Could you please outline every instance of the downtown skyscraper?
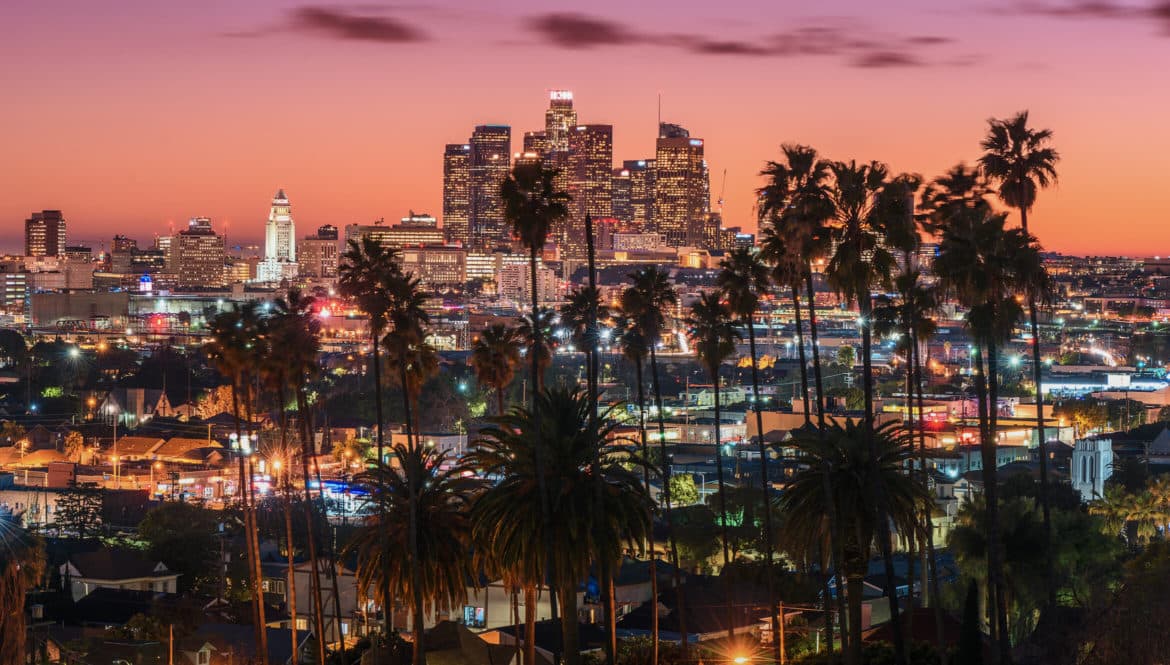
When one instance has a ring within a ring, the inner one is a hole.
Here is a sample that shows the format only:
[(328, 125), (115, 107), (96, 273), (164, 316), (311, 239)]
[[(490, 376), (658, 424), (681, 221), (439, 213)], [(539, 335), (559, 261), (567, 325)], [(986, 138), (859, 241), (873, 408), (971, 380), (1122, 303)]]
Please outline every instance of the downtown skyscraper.
[(570, 132), (578, 123), (576, 110), (573, 105), (573, 92), (566, 90), (550, 90), (549, 95), (549, 106), (545, 113), (545, 124), (544, 139), (547, 144), (546, 152), (564, 152), (570, 149)]
[(444, 233), (447, 241), (468, 246), (470, 242), (470, 228), (469, 224), (470, 206), (470, 160), (471, 148), (470, 144), (447, 144), (444, 151), (443, 168), (443, 192), (442, 215)]
[(469, 179), (468, 194), (469, 208), (468, 217), (469, 231), (468, 246), (479, 249), (492, 247), (506, 240), (508, 233), (505, 223), (503, 206), (500, 196), (500, 187), (511, 169), (511, 128), (506, 125), (481, 125), (476, 127), (469, 141)]
[(569, 130), (568, 160), (569, 192), (573, 198), (570, 204), (570, 215), (563, 234), (563, 248), (568, 258), (581, 259), (586, 257), (585, 217), (590, 215), (593, 220), (612, 217), (613, 169), (613, 126), (601, 124), (577, 125)]
[(64, 257), (66, 244), (66, 220), (60, 210), (46, 210), (39, 212), (34, 212), (25, 222), (25, 255), (34, 257), (57, 256)]
[(688, 131), (677, 125), (661, 123), (656, 145), (653, 208), (653, 225), (665, 238), (669, 246), (697, 246), (703, 244), (703, 228), (709, 208), (709, 194), (708, 171), (704, 155), (704, 141), (690, 136)]
[(265, 230), (265, 249), (264, 260), (257, 265), (257, 280), (261, 282), (276, 282), (296, 276), (297, 270), (295, 223), (292, 217), (290, 203), (283, 189), (279, 189), (272, 200)]

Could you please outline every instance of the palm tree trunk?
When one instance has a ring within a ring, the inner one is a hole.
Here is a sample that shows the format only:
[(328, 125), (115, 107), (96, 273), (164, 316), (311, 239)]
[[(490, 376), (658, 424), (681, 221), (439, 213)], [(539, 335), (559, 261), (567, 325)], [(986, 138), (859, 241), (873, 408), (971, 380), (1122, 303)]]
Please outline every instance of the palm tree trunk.
[(823, 546), (818, 546), (817, 559), (820, 570), (822, 588), (824, 613), (827, 652), (831, 655), (834, 650), (834, 619), (831, 600), (831, 591), (829, 579), (830, 558), (826, 553)]
[[(337, 559), (336, 554), (335, 533), (328, 520), (328, 515), (323, 496), (323, 490), (319, 490), (325, 527), (329, 530), (326, 553), (329, 561), (329, 575), (333, 597), (333, 605), (337, 635), (340, 665), (346, 665), (347, 661), (344, 648), (344, 636), (341, 630), (342, 615), (340, 602)], [(308, 398), (303, 385), (297, 389), (298, 412), (306, 414), (301, 420), (305, 440), (312, 440), (312, 427), (309, 418), (309, 409)], [(313, 462), (315, 479), (319, 488), (324, 488), (319, 466), (314, 455)]]
[(239, 448), (236, 452), (238, 465), (238, 491), (241, 510), (244, 521), (245, 541), (249, 582), (252, 589), (252, 599), (251, 606), (255, 641), (260, 645), (263, 628), (260, 618), (259, 609), (262, 602), (262, 591), (260, 587), (260, 580), (256, 579), (252, 562), (253, 551), (252, 542), (253, 537), (252, 518), (248, 508), (248, 500), (246, 466), (244, 458), (243, 449), (239, 396), (239, 385), (241, 381), (238, 376), (233, 376), (231, 385), (232, 399), (232, 409), (235, 427), (236, 439)]
[(302, 423), (301, 446), (301, 466), (305, 495), (304, 507), (303, 509), (307, 532), (307, 545), (310, 567), (310, 586), (312, 593), (312, 604), (319, 659), (324, 663), (326, 638), (323, 615), (324, 611), (320, 581), (320, 567), (314, 530), (315, 512), (311, 488), (309, 465), (312, 457), (312, 453), (306, 429)]
[(659, 443), (662, 459), (662, 476), (665, 511), (671, 556), (678, 618), (681, 637), (682, 659), (688, 659), (689, 647), (686, 623), (685, 592), (682, 584), (679, 554), (673, 520), (670, 483), (671, 475), (671, 466), (667, 451), (664, 420), (664, 412), (659, 379), (656, 352), (656, 340), (648, 340), (650, 352), (652, 388), (654, 392), (657, 416)]
[(792, 301), (794, 309), (794, 318), (800, 365), (800, 379), (803, 413), (805, 426), (811, 425), (810, 410), (810, 400), (807, 364), (802, 327), (800, 308), (800, 298), (797, 288), (794, 284), (791, 288)]
[[(849, 648), (851, 640), (845, 628), (848, 624), (846, 602), (845, 584), (841, 567), (844, 559), (843, 550), (843, 542), (831, 485), (831, 469), (826, 462), (823, 476), (830, 536), (830, 558), (833, 563), (835, 584), (837, 593), (837, 610), (841, 629), (842, 651), (849, 655), (853, 653)], [(818, 438), (823, 445), (826, 425), (822, 371), (818, 339), (814, 285), (811, 268), (806, 268), (805, 275), (809, 316), (809, 326), (818, 418)], [(830, 599), (826, 597), (826, 613)]]
[[(659, 620), (657, 608), (658, 598), (658, 582), (656, 568), (657, 557), (653, 532), (653, 506), (648, 506), (649, 518), (648, 522), (651, 526), (648, 536), (647, 550), (650, 558), (648, 563), (651, 588), (651, 654), (650, 663), (658, 663), (659, 639)], [(647, 462), (643, 467), (643, 481), (648, 497), (650, 493), (651, 481), (646, 429), (645, 406), (645, 394), (642, 358), (635, 358), (635, 366), (639, 415), (639, 428), (641, 453), (643, 460)]]
[(577, 615), (577, 582), (564, 582), (560, 594), (560, 601), (562, 605), (562, 638), (564, 665), (581, 665), (579, 630), (579, 625)]
[[(257, 600), (257, 611), (260, 624), (260, 636), (259, 647), (263, 652), (260, 665), (267, 665), (267, 636), (266, 609), (264, 596), (262, 588), (262, 573), (260, 561), (260, 549), (258, 523), (253, 484), (252, 464), (249, 459), (247, 478), (247, 511), (251, 519), (251, 526), (249, 530), (251, 537), (251, 552), (250, 563), (254, 571), (254, 578), (256, 582)], [(244, 374), (243, 384), (249, 387), (245, 395), (244, 405), (247, 419), (245, 433), (251, 440), (253, 424), (253, 401), (252, 378), (249, 374)]]
[(519, 661), (523, 652), (520, 644), (521, 626), (521, 620), (519, 608), (519, 596), (520, 590), (516, 584), (510, 584), (510, 596), (514, 635), (515, 635), (517, 659)]
[(288, 608), (290, 619), (291, 655), (291, 665), (298, 665), (297, 611), (296, 600), (295, 570), (291, 502), (291, 482), (285, 479), (285, 492), (283, 509), (285, 522), (286, 535), (288, 582), (286, 587), (288, 598)]
[(504, 387), (499, 385), (496, 389), (497, 403), (497, 416), (503, 416), (505, 411)]
[(717, 467), (717, 480), (719, 491), (719, 504), (723, 562), (722, 577), (725, 591), (727, 607), (727, 628), (729, 640), (734, 640), (735, 613), (733, 587), (731, 580), (728, 517), (726, 505), (726, 488), (724, 475), (720, 420), (721, 416), (719, 366), (710, 368), (714, 383), (714, 409), (715, 413), (714, 436)]
[(757, 355), (754, 331), (754, 322), (749, 315), (747, 324), (750, 352), (755, 416), (758, 436), (758, 448), (761, 460), (761, 486), (763, 501), (763, 508), (766, 587), (769, 606), (775, 660), (778, 664), (782, 659), (780, 634), (781, 628), (775, 593), (773, 575), (773, 530), (767, 447), (765, 440), (762, 421), (762, 409), (759, 391), (759, 377)]
[[(947, 657), (943, 625), (943, 614), (934, 542), (933, 510), (934, 506), (933, 501), (926, 506), (925, 523), (925, 541), (928, 569), (923, 571), (929, 573), (930, 595), (930, 604), (934, 610), (936, 629), (936, 639), (942, 665), (946, 665)], [(919, 347), (917, 330), (913, 338), (913, 367), (917, 397), (919, 449), (925, 476), (926, 462), (926, 440), (924, 414), (924, 394), (921, 352)], [(915, 329), (917, 324), (915, 318)]]
[(536, 665), (536, 653), (535, 628), (537, 616), (538, 593), (536, 584), (528, 584), (524, 586), (525, 602), (524, 660), (524, 665)]
[[(422, 665), (425, 658), (424, 632), (425, 620), (422, 587), (422, 577), (418, 536), (419, 526), (418, 503), (417, 498), (419, 491), (415, 469), (404, 469), (409, 488), (409, 536), (410, 560), (408, 564), (411, 580), (412, 601), (413, 641), (412, 659), (413, 665)], [(413, 431), (412, 418), (411, 392), (406, 362), (399, 362), (400, 384), (402, 391), (407, 448), (413, 451), (419, 444)]]
[[(372, 372), (374, 380), (374, 386), (376, 422), (376, 432), (377, 466), (385, 464), (383, 425), (384, 421), (381, 374), (380, 347), (380, 331), (371, 326), (371, 334), (373, 365)], [(383, 628), (385, 637), (388, 639), (393, 630), (393, 601), (391, 596), (389, 562), (383, 557), (383, 570), (380, 577), (383, 606), (384, 624)], [(379, 519), (382, 524), (386, 524), (385, 507), (384, 502), (379, 502)], [(379, 474), (380, 483), (383, 476)]]
[[(907, 661), (894, 573), (892, 534), (889, 521), (889, 513), (884, 488), (874, 474), (872, 482), (872, 489), (879, 547), (883, 559), (885, 578), (885, 593), (888, 599), (896, 663), (904, 665)], [(873, 399), (872, 336), (872, 303), (868, 290), (859, 297), (862, 321), (863, 388), (865, 407), (865, 434), (869, 447), (871, 459), (877, 459), (877, 451), (874, 436), (875, 425)]]
[[(538, 319), (539, 305), (539, 298), (537, 276), (537, 259), (539, 248), (534, 245), (529, 248), (530, 252), (530, 284), (532, 315), (532, 335), (533, 341), (530, 353), (532, 380), (534, 388), (531, 399), (531, 406), (535, 429), (539, 436), (541, 429), (541, 411), (537, 408), (539, 393), (543, 383), (540, 367), (540, 350), (542, 346), (542, 327)], [(550, 599), (551, 618), (555, 621), (558, 616), (558, 605), (556, 601), (557, 580), (552, 579), (554, 542), (552, 537), (550, 508), (548, 492), (544, 469), (544, 450), (539, 439), (535, 446), (535, 460), (544, 536), (546, 579), (537, 580), (537, 584), (547, 582)], [(559, 653), (554, 649), (554, 664), (559, 662)]]
[(1001, 661), (999, 626), (994, 599), (996, 582), (998, 578), (995, 551), (998, 547), (998, 494), (995, 482), (996, 455), (995, 444), (989, 431), (989, 413), (987, 381), (981, 343), (977, 343), (974, 348), (976, 359), (974, 364), (980, 436), (980, 444), (986, 516), (988, 548), (987, 565), (987, 607), (990, 625), (989, 640), (990, 665), (1000, 665)]
[(861, 636), (862, 614), (862, 597), (864, 585), (863, 574), (850, 572), (847, 577), (849, 618), (849, 662), (855, 665), (862, 665), (862, 643)]
[(986, 494), (989, 506), (988, 533), (989, 559), (995, 562), (995, 614), (1000, 636), (999, 648), (1000, 663), (1010, 663), (1011, 640), (1007, 627), (1006, 587), (1003, 572), (1003, 564), (999, 530), (997, 449), (998, 445), (997, 425), (998, 407), (998, 353), (996, 341), (992, 339), (988, 342), (987, 377), (989, 437), (992, 445), (992, 466), (990, 479), (988, 475), (988, 468), (984, 467), (985, 493), (989, 487), (995, 491)]

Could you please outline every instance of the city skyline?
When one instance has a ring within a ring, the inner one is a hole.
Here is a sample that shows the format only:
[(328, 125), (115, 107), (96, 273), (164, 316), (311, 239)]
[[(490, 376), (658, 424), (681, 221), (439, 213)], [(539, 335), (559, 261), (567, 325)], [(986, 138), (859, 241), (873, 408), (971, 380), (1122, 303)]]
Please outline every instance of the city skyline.
[[(1170, 148), (1158, 114), (1164, 106), (1153, 61), (1170, 47), (1166, 14), (1150, 3), (1015, 3), (940, 11), (921, 1), (899, 3), (881, 15), (847, 2), (828, 3), (815, 17), (745, 1), (716, 13), (599, 3), (586, 14), (548, 14), (532, 3), (516, 1), (489, 14), (458, 2), (424, 8), (299, 7), (272, 2), (214, 6), (208, 11), (125, 2), (138, 20), (120, 23), (81, 3), (2, 10), (10, 33), (0, 49), (7, 61), (28, 63), (8, 79), (12, 99), (38, 99), (38, 103), (0, 108), (0, 123), (14, 128), (0, 176), (0, 247), (15, 251), (22, 242), (20, 224), (33, 210), (62, 210), (69, 221), (69, 242), (108, 243), (114, 231), (145, 239), (206, 214), (232, 243), (260, 244), (271, 191), (282, 186), (292, 195), (305, 228), (396, 219), (411, 209), (442, 213), (443, 146), (468, 137), (477, 124), (509, 124), (513, 151), (520, 151), (523, 133), (544, 128), (548, 89), (573, 89), (580, 124), (613, 124), (613, 163), (653, 156), (658, 93), (663, 97), (662, 117), (703, 137), (712, 175), (728, 171), (724, 224), (751, 228), (756, 173), (785, 140), (811, 144), (833, 159), (884, 159), (894, 168), (933, 177), (958, 161), (974, 162), (986, 119), (1028, 108), (1037, 122), (1054, 130), (1063, 155), (1060, 185), (1041, 199), (1030, 221), (1047, 249), (1076, 253), (1170, 254), (1170, 232), (1164, 224), (1170, 196), (1155, 180)], [(52, 19), (59, 46), (30, 62), (20, 57)], [(498, 38), (457, 46), (469, 22), (497, 28)], [(866, 102), (893, 87), (904, 92), (871, 109)], [(282, 87), (281, 114), (271, 114), (271, 84)], [(271, 47), (282, 40), (296, 45), (296, 59)], [(407, 56), (418, 66), (394, 67)], [(792, 104), (794, 94), (813, 103)]]

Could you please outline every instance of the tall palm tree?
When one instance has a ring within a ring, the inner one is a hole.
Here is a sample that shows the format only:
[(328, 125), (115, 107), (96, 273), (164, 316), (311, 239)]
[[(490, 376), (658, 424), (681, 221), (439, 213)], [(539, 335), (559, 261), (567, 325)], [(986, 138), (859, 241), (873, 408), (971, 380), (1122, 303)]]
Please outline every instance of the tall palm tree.
[[(768, 181), (758, 190), (760, 227), (784, 241), (782, 250), (770, 249), (777, 256), (791, 255), (791, 260), (800, 266), (807, 297), (810, 348), (812, 352), (813, 382), (816, 398), (819, 431), (823, 431), (826, 425), (823, 383), (818, 333), (813, 268), (814, 262), (821, 260), (829, 253), (831, 241), (827, 224), (834, 214), (828, 192), (830, 177), (830, 162), (820, 159), (814, 148), (796, 144), (784, 144), (781, 148), (785, 158), (783, 162), (770, 161), (761, 173)], [(840, 545), (842, 538), (837, 527), (832, 502), (826, 498), (830, 536), (829, 561), (836, 568), (842, 555)], [(841, 575), (836, 575), (837, 605), (843, 651), (850, 653), (847, 645), (845, 596)], [(830, 471), (826, 466), (823, 470), (823, 489), (827, 498), (831, 495)], [(830, 594), (824, 593), (826, 616), (831, 624)], [(833, 631), (830, 624), (827, 631), (831, 652)]]
[[(1055, 184), (1057, 180), (1056, 164), (1061, 157), (1049, 144), (1053, 133), (1047, 129), (1036, 130), (1028, 126), (1029, 113), (1025, 110), (1008, 119), (989, 119), (988, 133), (980, 144), (984, 152), (979, 161), (985, 175), (999, 184), (998, 196), (1007, 205), (1019, 210), (1022, 231), (1028, 234), (1028, 212), (1033, 206), (1040, 190)], [(1046, 543), (1051, 544), (1051, 527), (1047, 455), (1045, 450), (1046, 434), (1042, 385), (1042, 364), (1037, 306), (1037, 298), (1030, 297), (1028, 303), (1032, 342), (1032, 369), (1036, 395), (1037, 442), (1040, 448), (1040, 502)], [(1056, 586), (1051, 561), (1048, 563), (1048, 600), (1050, 608), (1056, 601)]]
[(784, 237), (773, 224), (761, 225), (760, 255), (771, 268), (771, 279), (778, 288), (785, 288), (789, 290), (794, 313), (794, 323), (800, 367), (799, 371), (804, 422), (805, 426), (811, 426), (809, 381), (801, 314), (800, 293), (804, 280), (805, 262), (800, 255), (798, 246)]
[(252, 591), (252, 612), (256, 643), (265, 649), (261, 652), (266, 654), (267, 637), (265, 604), (260, 585), (259, 543), (255, 508), (251, 499), (251, 479), (245, 459), (250, 451), (250, 438), (241, 426), (241, 416), (246, 411), (249, 420), (248, 433), (251, 429), (250, 404), (253, 394), (251, 378), (258, 369), (258, 358), (264, 356), (265, 334), (263, 322), (254, 303), (246, 303), (242, 305), (235, 304), (228, 310), (215, 315), (209, 327), (212, 339), (205, 347), (206, 353), (221, 375), (229, 379), (236, 438), (239, 447), (236, 451), (238, 467), (240, 508), (244, 519), (245, 540), (247, 549), (249, 580)]
[[(798, 550), (815, 551), (829, 537), (826, 516), (830, 503), (842, 526), (844, 556), (837, 573), (847, 577), (851, 662), (860, 663), (862, 590), (873, 542), (881, 537), (881, 523), (888, 519), (902, 533), (914, 533), (920, 529), (919, 508), (930, 499), (928, 489), (917, 479), (903, 472), (915, 455), (912, 438), (893, 423), (886, 423), (871, 431), (862, 423), (832, 421), (822, 435), (808, 430), (797, 430), (789, 443), (809, 465), (794, 475), (780, 499), (780, 505), (789, 537), (793, 539)], [(872, 509), (874, 487), (879, 487), (889, 509), (883, 517)], [(823, 489), (822, 468), (832, 468), (832, 494), (827, 502)]]
[(348, 240), (347, 251), (342, 254), (338, 272), (338, 283), (341, 293), (353, 299), (368, 318), (372, 356), (376, 419), (376, 442), (378, 459), (384, 461), (383, 412), (380, 353), (379, 344), (388, 324), (388, 314), (389, 300), (384, 290), (386, 280), (400, 271), (397, 250), (386, 247), (369, 236), (364, 236), (360, 241)]
[[(729, 532), (721, 434), (720, 370), (723, 363), (735, 354), (736, 342), (742, 337), (732, 321), (732, 315), (717, 293), (706, 293), (692, 305), (690, 314), (686, 320), (689, 336), (698, 361), (706, 370), (714, 385), (714, 439), (717, 468), (718, 498), (721, 529), (723, 564), (726, 574), (730, 565)], [(731, 583), (727, 577), (728, 631), (729, 640), (734, 638), (734, 608)]]
[(662, 484), (664, 514), (668, 533), (673, 579), (677, 602), (677, 613), (680, 623), (681, 643), (684, 659), (689, 649), (687, 634), (685, 602), (685, 592), (682, 583), (676, 534), (673, 521), (673, 510), (670, 482), (672, 475), (665, 434), (665, 415), (661, 392), (657, 360), (657, 350), (664, 331), (670, 310), (677, 306), (678, 299), (668, 273), (655, 266), (649, 266), (628, 275), (631, 285), (622, 292), (620, 299), (620, 309), (630, 320), (630, 324), (637, 332), (649, 352), (651, 381), (654, 394), (658, 430), (657, 437), (662, 467), (659, 472)]
[(39, 582), (45, 571), (46, 559), (44, 546), (40, 538), (26, 531), (13, 515), (0, 515), (0, 644), (5, 645), (0, 655), (0, 662), (4, 665), (20, 665), (26, 662), (25, 643), (26, 639), (25, 604), (27, 591)]
[[(421, 654), (424, 620), (428, 613), (460, 606), (467, 601), (467, 581), (478, 579), (469, 556), (473, 488), (472, 479), (464, 477), (464, 468), (459, 464), (449, 465), (446, 453), (429, 447), (396, 445), (394, 451), (397, 464), (393, 466), (379, 462), (354, 480), (367, 492), (366, 505), (370, 508), (346, 549), (357, 555), (357, 580), (360, 588), (374, 588), (376, 596), (388, 588), (396, 597), (411, 598), (416, 660)], [(419, 575), (412, 570), (404, 574), (400, 561), (416, 559), (427, 574)], [(390, 599), (375, 597), (384, 606), (389, 606)], [(385, 504), (382, 509), (374, 509), (379, 503)]]
[(941, 226), (941, 236), (934, 269), (942, 289), (968, 308), (966, 323), (974, 341), (976, 360), (975, 384), (978, 395), (981, 445), (989, 538), (988, 578), (995, 595), (992, 641), (994, 656), (998, 662), (1008, 662), (1010, 645), (1008, 638), (1002, 564), (998, 542), (998, 492), (996, 466), (996, 444), (999, 346), (1010, 337), (1013, 328), (1023, 314), (1015, 296), (1021, 286), (1037, 283), (1043, 273), (1039, 247), (1033, 238), (1019, 229), (1005, 229), (1005, 216), (991, 213), (981, 206), (953, 217)]
[(560, 341), (553, 331), (554, 324), (559, 318), (555, 310), (542, 306), (535, 311), (535, 317), (531, 314), (526, 314), (520, 317), (517, 333), (524, 343), (524, 353), (536, 364), (537, 370), (533, 391), (543, 389), (547, 373), (552, 364), (553, 354)]
[(497, 417), (505, 413), (505, 390), (511, 383), (521, 360), (520, 353), (520, 346), (522, 338), (517, 329), (503, 324), (496, 324), (486, 327), (474, 342), (469, 362), (480, 385), (496, 391), (497, 405)]
[[(491, 543), (497, 560), (512, 562), (519, 574), (531, 584), (546, 577), (559, 587), (565, 663), (577, 665), (581, 662), (577, 626), (577, 589), (589, 574), (590, 566), (605, 560), (618, 561), (623, 547), (638, 547), (649, 534), (648, 505), (650, 500), (636, 473), (624, 467), (623, 462), (641, 463), (639, 459), (606, 448), (617, 426), (607, 411), (597, 430), (589, 427), (589, 397), (577, 391), (554, 388), (537, 393), (537, 414), (522, 406), (502, 417), (493, 419), (494, 425), (484, 430), (467, 463), (504, 479), (481, 496), (472, 510), (474, 541)], [(548, 447), (545, 471), (551, 495), (557, 499), (550, 503), (552, 519), (546, 520), (539, 510), (536, 456), (541, 447)], [(603, 479), (603, 511), (596, 510), (596, 474)], [(542, 551), (548, 541), (558, 544), (552, 552)]]
[[(758, 253), (746, 248), (740, 248), (730, 253), (721, 263), (721, 270), (717, 278), (717, 284), (720, 292), (726, 300), (728, 310), (747, 328), (752, 378), (753, 402), (761, 463), (761, 489), (765, 507), (763, 518), (765, 551), (765, 571), (771, 619), (772, 634), (779, 636), (781, 630), (772, 574), (773, 564), (773, 533), (770, 484), (768, 469), (768, 450), (764, 435), (763, 426), (754, 320), (761, 298), (771, 294), (770, 270)], [(779, 638), (773, 641), (777, 663), (781, 659)]]
[(332, 550), (333, 538), (324, 538), (329, 550), (324, 553), (318, 551), (313, 524), (319, 524), (329, 528), (325, 514), (324, 499), (319, 489), (317, 502), (313, 500), (310, 468), (315, 457), (308, 392), (309, 381), (320, 372), (320, 321), (313, 311), (314, 299), (293, 288), (285, 298), (276, 299), (274, 313), (268, 322), (270, 345), (280, 347), (280, 355), (286, 364), (287, 376), (295, 398), (301, 445), (301, 472), (305, 493), (303, 508), (306, 524), (309, 561), (313, 573), (310, 577), (310, 583), (318, 641), (318, 657), (323, 659), (326, 644), (324, 595), (320, 578), (322, 567), (322, 553), (327, 555), (334, 601), (335, 628), (339, 642), (343, 640), (340, 627), (341, 617), (335, 563)]
[[(634, 365), (637, 388), (639, 451), (643, 461), (643, 485), (648, 496), (651, 491), (651, 465), (646, 428), (646, 417), (644, 365), (649, 354), (649, 343), (633, 318), (623, 312), (617, 318), (615, 328), (617, 335), (616, 341), (624, 358)], [(652, 602), (656, 605), (658, 601), (657, 555), (652, 531), (647, 540), (647, 550), (649, 554), (649, 572)], [(658, 662), (659, 644), (659, 618), (657, 612), (651, 612), (651, 655), (650, 662), (654, 663)], [(653, 520), (653, 503), (647, 506), (649, 520)]]

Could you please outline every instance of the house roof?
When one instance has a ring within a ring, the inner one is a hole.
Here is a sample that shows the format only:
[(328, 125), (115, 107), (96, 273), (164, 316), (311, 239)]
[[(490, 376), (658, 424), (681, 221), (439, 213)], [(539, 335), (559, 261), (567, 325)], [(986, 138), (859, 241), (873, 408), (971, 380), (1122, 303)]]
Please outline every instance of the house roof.
[(511, 646), (490, 644), (462, 625), (451, 621), (443, 621), (428, 631), (425, 642), (426, 650), (426, 660), (429, 665), (507, 665), (513, 661), (517, 654), (516, 648)]
[(116, 440), (115, 447), (111, 450), (116, 450), (119, 455), (148, 455), (165, 442), (162, 438), (145, 436), (124, 436)]
[[(231, 650), (237, 662), (254, 658), (256, 654), (255, 633), (252, 626), (243, 624), (206, 623), (199, 626), (191, 637), (197, 639), (204, 639), (221, 652)], [(283, 665), (292, 659), (291, 629), (267, 627), (268, 657), (269, 665)], [(297, 638), (302, 648), (313, 638), (310, 630), (297, 630)]]
[(82, 577), (99, 580), (125, 580), (152, 577), (168, 577), (177, 575), (166, 568), (165, 564), (148, 559), (134, 550), (124, 549), (103, 548), (92, 552), (76, 553), (70, 556), (69, 561)]
[(222, 448), (222, 445), (216, 441), (202, 438), (172, 437), (161, 446), (152, 452), (156, 455), (168, 457), (183, 457), (191, 451), (203, 448)]

